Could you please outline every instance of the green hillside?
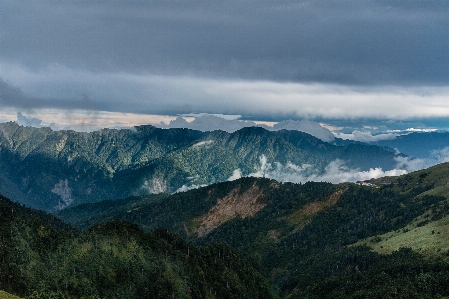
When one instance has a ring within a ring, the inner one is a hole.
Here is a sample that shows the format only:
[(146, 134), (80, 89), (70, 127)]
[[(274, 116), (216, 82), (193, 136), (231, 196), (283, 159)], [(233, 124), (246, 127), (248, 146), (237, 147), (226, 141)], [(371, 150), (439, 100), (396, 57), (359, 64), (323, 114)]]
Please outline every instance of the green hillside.
[[(277, 298), (267, 281), (252, 263), (235, 250), (225, 245), (214, 243), (202, 247), (198, 247), (183, 240), (165, 229), (159, 229), (149, 232), (144, 232), (136, 225), (128, 222), (114, 221), (104, 223), (91, 227), (88, 231), (80, 232), (62, 223), (52, 216), (13, 203), (4, 197), (0, 197), (0, 288), (11, 294), (15, 294), (30, 299), (65, 298), (88, 298), (92, 299), (109, 298)], [(6, 296), (2, 291), (0, 296)]]
[[(97, 217), (86, 210), (101, 210), (111, 203), (103, 202), (62, 211), (57, 215), (81, 227), (99, 222), (104, 217), (123, 219), (137, 223), (147, 231), (162, 226), (199, 245), (206, 245), (212, 242), (223, 242), (248, 254), (254, 262), (262, 266), (265, 274), (285, 298), (397, 298), (437, 298), (448, 295), (449, 269), (447, 250), (447, 225), (449, 210), (447, 195), (441, 187), (446, 185), (449, 174), (449, 164), (442, 164), (426, 170), (394, 178), (385, 178), (373, 181), (377, 185), (363, 186), (348, 183), (337, 185), (310, 182), (305, 184), (280, 183), (267, 179), (245, 178), (235, 181), (216, 184), (199, 189), (167, 196), (164, 200), (140, 205), (140, 197), (117, 201), (117, 208)], [(124, 210), (119, 206), (125, 203), (137, 208)], [(421, 285), (424, 278), (427, 287)]]
[(344, 161), (347, 167), (363, 170), (378, 167), (391, 170), (396, 164), (394, 152), (375, 146), (356, 144), (338, 146), (327, 143), (305, 133), (285, 130), (273, 132), (257, 127), (245, 128), (230, 134), (222, 131), (204, 132), (185, 129), (161, 129), (150, 126), (140, 126), (133, 129), (115, 130), (106, 129), (90, 133), (83, 133), (71, 131), (53, 131), (49, 128), (23, 127), (11, 122), (0, 124), (0, 193), (28, 206), (51, 211), (55, 211), (74, 205), (91, 202), (164, 192), (172, 193), (182, 188), (186, 189), (207, 184), (225, 181), (238, 169), (243, 177), (260, 170), (262, 155), (270, 165), (277, 162), (283, 165), (290, 163), (299, 166), (310, 165), (305, 171), (309, 174), (323, 172), (328, 164), (338, 159)]
[(365, 244), (380, 253), (389, 253), (396, 250), (401, 247), (409, 247), (426, 255), (433, 256), (437, 255), (442, 256), (446, 255), (449, 244), (449, 217), (447, 216), (449, 208), (449, 163), (442, 163), (431, 168), (419, 171), (397, 178), (392, 177), (370, 180), (370, 182), (380, 185), (388, 185), (397, 192), (404, 194), (415, 192), (424, 186), (432, 186), (424, 189), (416, 195), (417, 200), (425, 198), (429, 196), (441, 197), (442, 200), (436, 205), (429, 206), (423, 213), (415, 218), (400, 230), (392, 231), (380, 235), (361, 240), (355, 245)]
[(0, 290), (0, 299), (21, 299), (21, 298), (14, 295), (12, 295), (6, 292)]

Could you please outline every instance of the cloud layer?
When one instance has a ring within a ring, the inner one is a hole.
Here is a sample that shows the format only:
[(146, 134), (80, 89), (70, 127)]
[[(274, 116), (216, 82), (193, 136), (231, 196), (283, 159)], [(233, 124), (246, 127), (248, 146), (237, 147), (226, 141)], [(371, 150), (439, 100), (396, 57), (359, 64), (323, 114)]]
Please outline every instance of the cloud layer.
[[(254, 177), (264, 177), (273, 179), (282, 182), (304, 183), (308, 181), (319, 181), (335, 183), (349, 182), (353, 182), (388, 176), (398, 176), (411, 172), (427, 168), (440, 163), (449, 162), (449, 147), (433, 152), (433, 158), (425, 159), (414, 159), (407, 157), (396, 156), (395, 160), (397, 161), (396, 169), (384, 170), (381, 168), (376, 168), (366, 171), (362, 171), (348, 168), (342, 160), (336, 160), (328, 164), (323, 173), (317, 173), (310, 169), (310, 165), (303, 165), (299, 166), (289, 162), (284, 165), (278, 162), (270, 163), (263, 154), (260, 158), (260, 168), (257, 172), (247, 175)], [(242, 177), (240, 170), (235, 170), (233, 175), (228, 179), (233, 180)]]
[(257, 177), (264, 177), (273, 179), (282, 182), (304, 183), (308, 181), (339, 183), (346, 182), (354, 182), (362, 180), (367, 180), (373, 178), (377, 178), (387, 176), (399, 176), (407, 173), (407, 170), (403, 169), (396, 169), (384, 171), (380, 168), (371, 169), (368, 171), (361, 171), (354, 169), (350, 169), (344, 165), (344, 161), (336, 160), (330, 163), (325, 169), (324, 173), (314, 173), (314, 171), (309, 169), (309, 165), (298, 166), (290, 162), (284, 165), (278, 162), (269, 163), (263, 154), (260, 158), (260, 168), (257, 172), (249, 174), (248, 176)]
[[(109, 74), (76, 72), (76, 76), (66, 76), (65, 72), (70, 70), (62, 69), (59, 76), (47, 72), (37, 73), (30, 73), (28, 77), (16, 78), (17, 82), (0, 84), (0, 105), (6, 107), (17, 107), (21, 109), (46, 108), (73, 109), (168, 115), (184, 114), (198, 111), (210, 113), (235, 114), (251, 116), (255, 119), (269, 118), (274, 119), (314, 119), (319, 118), (340, 119), (370, 118), (403, 120), (415, 118), (449, 117), (449, 87), (389, 87), (357, 87), (323, 84), (286, 83), (262, 81), (239, 81), (184, 77), (169, 77), (149, 75)], [(8, 73), (0, 68), (0, 77)], [(26, 90), (18, 88), (25, 85)]]
[(449, 19), (446, 1), (298, 1), (201, 1), (157, 1), (38, 1), (3, 1), (0, 7), (2, 59), (20, 63), (34, 69), (41, 69), (51, 65), (63, 65), (73, 69), (85, 69), (90, 71), (140, 73), (150, 72), (164, 75), (187, 74), (203, 77), (227, 77), (254, 80), (320, 82), (347, 84), (374, 84), (447, 83), (449, 63), (447, 49)]
[(446, 1), (303, 1), (158, 1), (38, 1), (4, 1), (0, 3), (0, 108), (14, 107), (22, 110), (48, 108), (171, 115), (199, 112), (241, 115), (257, 120), (344, 118), (402, 119), (449, 116), (449, 72), (449, 10)]

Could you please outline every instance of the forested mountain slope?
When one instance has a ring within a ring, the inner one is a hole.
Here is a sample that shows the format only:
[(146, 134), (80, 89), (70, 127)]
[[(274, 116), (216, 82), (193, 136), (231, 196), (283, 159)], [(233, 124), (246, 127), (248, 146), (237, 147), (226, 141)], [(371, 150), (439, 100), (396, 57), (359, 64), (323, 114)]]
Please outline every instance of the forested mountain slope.
[(80, 298), (214, 298), (277, 298), (268, 282), (248, 260), (236, 251), (227, 246), (214, 243), (203, 247), (198, 247), (188, 243), (165, 229), (160, 229), (150, 232), (144, 232), (136, 225), (128, 222), (114, 221), (97, 225), (84, 232), (80, 232), (63, 223), (53, 216), (18, 205), (0, 196), (0, 289), (9, 293), (32, 299), (53, 298), (57, 299)]
[[(357, 298), (365, 296), (372, 298), (398, 297), (417, 298), (434, 298), (448, 293), (449, 269), (446, 256), (447, 248), (442, 246), (430, 259), (417, 248), (406, 250), (398, 246), (390, 250), (384, 255), (372, 251), (370, 245), (376, 249), (377, 242), (383, 242), (381, 235), (394, 232), (407, 233), (406, 228), (411, 226), (418, 227), (444, 220), (449, 213), (447, 181), (449, 181), (449, 164), (441, 164), (429, 169), (399, 177), (388, 177), (370, 182), (377, 185), (361, 186), (354, 184), (333, 185), (328, 183), (284, 184), (267, 179), (245, 178), (235, 181), (216, 184), (199, 189), (168, 196), (162, 200), (152, 197), (137, 197), (120, 200), (113, 203), (108, 201), (76, 207), (59, 212), (59, 216), (78, 226), (83, 227), (99, 222), (103, 219), (124, 219), (137, 223), (146, 230), (161, 226), (169, 229), (198, 244), (208, 244), (212, 242), (224, 242), (251, 255), (254, 260), (265, 268), (265, 273), (284, 296), (294, 298)], [(448, 238), (449, 234), (441, 229), (439, 237)], [(419, 284), (422, 279), (426, 279), (427, 287)]]
[[(405, 298), (436, 298), (440, 295), (448, 295), (449, 269), (446, 253), (448, 248), (439, 247), (429, 260), (424, 251), (403, 249), (399, 246), (380, 254), (371, 250), (379, 242), (385, 242), (380, 236), (393, 232), (406, 234), (411, 225), (415, 228), (442, 221), (449, 215), (448, 194), (449, 164), (442, 164), (426, 170), (395, 178), (387, 178), (371, 181), (377, 185), (363, 186), (352, 184), (307, 183), (303, 184), (281, 183), (267, 179), (245, 178), (236, 181), (221, 183), (183, 193), (174, 194), (161, 200), (150, 197), (117, 200), (115, 209), (110, 202), (102, 202), (60, 211), (59, 216), (81, 227), (107, 219), (117, 218), (135, 222), (148, 231), (158, 226), (166, 227), (193, 242), (204, 245), (214, 241), (223, 242), (246, 253), (265, 268), (266, 274), (283, 295), (290, 298), (381, 298), (401, 296)], [(449, 239), (449, 230), (440, 230), (422, 237), (432, 241), (436, 235)], [(99, 217), (87, 210), (105, 211)]]
[[(445, 245), (432, 252), (418, 248), (408, 249), (398, 247), (382, 252), (377, 245), (391, 246), (389, 232), (406, 238), (412, 229), (419, 229), (445, 220), (449, 216), (447, 182), (449, 178), (449, 164), (443, 164), (398, 178), (386, 178), (370, 181), (378, 187), (349, 184), (332, 185), (328, 183), (284, 184), (268, 179), (245, 178), (172, 195), (161, 194), (88, 204), (61, 211), (59, 216), (78, 215), (80, 226), (85, 218), (92, 223), (111, 218), (128, 219), (96, 224), (81, 233), (51, 215), (24, 207), (0, 197), (0, 270), (0, 288), (12, 294), (37, 298), (124, 298), (241, 298), (274, 298), (278, 295), (285, 298), (442, 298), (449, 295), (449, 262)], [(440, 230), (419, 236), (433, 241), (437, 236), (448, 240), (448, 231)], [(163, 226), (183, 236), (184, 240), (165, 229), (152, 229), (158, 226)], [(129, 220), (138, 223), (148, 231), (143, 231)], [(268, 282), (277, 290), (273, 292)], [(217, 241), (228, 245), (218, 245)]]
[(185, 129), (161, 129), (150, 126), (140, 126), (133, 129), (115, 130), (106, 129), (90, 133), (82, 133), (71, 131), (53, 131), (49, 128), (22, 127), (13, 122), (0, 124), (0, 193), (26, 205), (50, 211), (59, 210), (71, 205), (108, 199), (124, 198), (129, 196), (164, 192), (171, 193), (180, 190), (227, 180), (238, 170), (241, 177), (262, 170), (261, 156), (269, 163), (291, 164), (300, 167), (306, 164), (308, 173), (321, 173), (329, 163), (338, 159), (344, 161), (345, 165), (351, 168), (363, 170), (378, 167), (391, 170), (396, 164), (394, 153), (375, 146), (356, 144), (338, 146), (327, 143), (305, 133), (285, 130), (272, 132), (256, 127), (247, 128), (231, 133), (221, 131), (203, 132)]

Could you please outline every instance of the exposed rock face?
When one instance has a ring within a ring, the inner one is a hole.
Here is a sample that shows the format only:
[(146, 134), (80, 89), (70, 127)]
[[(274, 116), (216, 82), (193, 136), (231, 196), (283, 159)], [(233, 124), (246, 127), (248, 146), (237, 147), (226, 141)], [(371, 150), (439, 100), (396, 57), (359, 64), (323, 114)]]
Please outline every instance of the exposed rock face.
[(254, 185), (253, 186), (241, 194), (238, 188), (233, 190), (226, 196), (218, 200), (216, 205), (211, 208), (208, 213), (195, 220), (200, 221), (200, 225), (196, 232), (200, 238), (204, 236), (222, 224), (233, 219), (238, 217), (245, 218), (254, 216), (259, 211), (264, 208), (266, 204), (261, 200), (263, 193), (258, 186)]

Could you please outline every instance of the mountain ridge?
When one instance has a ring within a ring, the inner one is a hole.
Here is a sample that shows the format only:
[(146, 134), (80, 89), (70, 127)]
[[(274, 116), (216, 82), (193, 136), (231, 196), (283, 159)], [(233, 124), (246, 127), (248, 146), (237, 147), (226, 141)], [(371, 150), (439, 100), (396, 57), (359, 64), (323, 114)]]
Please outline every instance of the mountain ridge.
[[(414, 290), (411, 286), (420, 279), (421, 271), (434, 278), (435, 288), (440, 288), (448, 282), (443, 278), (449, 266), (444, 243), (436, 243), (432, 240), (449, 238), (449, 229), (443, 229), (449, 215), (449, 192), (446, 185), (449, 180), (449, 162), (423, 170), (401, 176), (370, 180), (371, 184), (366, 186), (353, 183), (336, 184), (311, 182), (305, 184), (281, 183), (270, 179), (249, 177), (229, 182), (218, 183), (201, 188), (171, 195), (159, 201), (147, 197), (123, 199), (116, 202), (118, 209), (111, 209), (97, 218), (92, 214), (85, 219), (83, 210), (102, 210), (100, 205), (113, 205), (107, 202), (91, 204), (88, 209), (82, 205), (61, 211), (57, 215), (79, 227), (87, 227), (104, 220), (117, 218), (137, 223), (145, 230), (151, 230), (159, 226), (166, 227), (193, 243), (203, 245), (213, 242), (222, 242), (247, 254), (266, 269), (266, 275), (281, 292), (285, 298), (335, 298), (337, 292), (341, 298), (357, 298), (357, 292), (383, 299), (392, 285), (407, 298), (423, 298), (423, 290)], [(396, 241), (411, 237), (412, 228), (417, 231), (423, 229), (419, 236), (426, 242), (418, 246), (411, 242)], [(419, 246), (435, 247), (433, 258), (428, 261), (424, 251), (419, 250)], [(373, 278), (383, 273), (387, 273), (385, 279), (379, 280)], [(340, 287), (349, 283), (353, 286), (343, 292)], [(378, 296), (372, 296), (373, 288), (378, 288)], [(409, 287), (401, 288), (402, 283), (408, 283)], [(409, 243), (412, 249), (403, 249)], [(436, 293), (427, 298), (438, 297)], [(441, 187), (447, 188), (441, 193)], [(415, 291), (421, 295), (412, 295)]]
[(322, 173), (329, 164), (337, 160), (345, 161), (347, 167), (364, 170), (377, 167), (392, 169), (396, 166), (395, 153), (371, 145), (353, 144), (342, 146), (336, 146), (299, 131), (270, 131), (257, 127), (248, 127), (232, 133), (221, 131), (203, 132), (186, 129), (162, 129), (151, 126), (140, 126), (130, 130), (106, 129), (89, 133), (80, 133), (72, 131), (53, 131), (49, 128), (22, 127), (14, 123), (5, 123), (0, 125), (0, 192), (22, 203), (49, 211), (61, 209), (71, 205), (142, 194), (166, 192), (171, 193), (226, 180), (234, 176), (236, 170), (241, 177), (260, 172), (264, 166), (261, 160), (263, 156), (267, 163), (273, 163), (274, 167), (288, 165), (298, 168), (309, 165), (300, 171), (305, 175)]

